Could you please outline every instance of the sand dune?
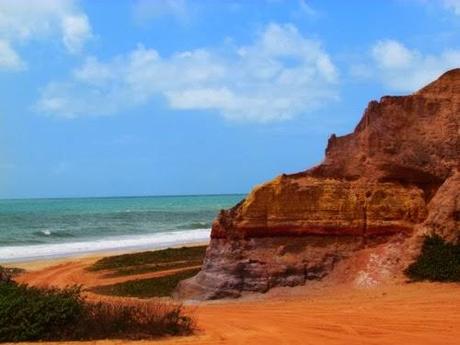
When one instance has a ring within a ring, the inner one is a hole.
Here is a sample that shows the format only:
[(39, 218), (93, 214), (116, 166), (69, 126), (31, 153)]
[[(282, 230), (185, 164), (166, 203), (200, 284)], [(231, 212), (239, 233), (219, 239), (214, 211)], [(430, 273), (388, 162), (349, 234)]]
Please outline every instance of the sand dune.
[[(456, 345), (460, 343), (460, 284), (419, 283), (383, 287), (371, 289), (352, 290), (344, 286), (340, 288), (318, 286), (308, 289), (304, 287), (276, 290), (269, 294), (248, 297), (241, 300), (213, 302), (187, 306), (196, 317), (199, 329), (196, 335), (188, 337), (163, 339), (155, 341), (143, 341), (138, 344), (312, 344), (324, 344), (328, 345), (343, 344), (406, 344)], [(99, 283), (96, 273), (84, 272), (84, 267), (94, 260), (85, 259), (62, 264), (27, 273), (22, 277), (21, 281), (40, 285), (45, 282), (50, 285), (63, 285), (78, 282), (93, 286)], [(96, 341), (77, 344), (124, 344), (128, 341)], [(118, 277), (119, 282), (127, 277)], [(148, 274), (141, 277), (152, 276)]]

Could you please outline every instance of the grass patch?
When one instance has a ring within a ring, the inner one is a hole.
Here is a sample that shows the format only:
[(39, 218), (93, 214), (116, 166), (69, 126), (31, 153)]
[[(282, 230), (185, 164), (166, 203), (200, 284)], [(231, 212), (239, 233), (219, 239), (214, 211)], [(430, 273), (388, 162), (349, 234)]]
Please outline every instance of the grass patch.
[(413, 280), (418, 281), (427, 280), (431, 281), (452, 282), (460, 282), (460, 244), (457, 245), (445, 242), (441, 237), (437, 235), (425, 237), (421, 253), (417, 260), (413, 263), (405, 270), (405, 274)]
[(106, 274), (104, 277), (109, 278), (116, 277), (133, 275), (137, 274), (150, 273), (156, 272), (190, 267), (191, 266), (198, 266), (202, 264), (202, 259), (194, 261), (182, 261), (176, 262), (155, 264), (151, 264), (135, 266), (121, 267)]
[(106, 257), (99, 260), (89, 267), (88, 270), (93, 271), (111, 270), (114, 271), (108, 274), (112, 276), (117, 276), (152, 272), (201, 264), (204, 257), (207, 246), (198, 246), (194, 247), (170, 248), (162, 250), (128, 254)]
[(115, 338), (141, 339), (169, 335), (188, 334), (192, 332), (194, 324), (190, 317), (183, 315), (183, 310), (181, 306), (166, 303), (128, 305), (101, 303), (94, 304), (86, 302), (81, 295), (79, 287), (71, 287), (64, 289), (47, 289), (31, 287), (10, 282), (2, 282), (0, 286), (0, 342), (68, 340), (85, 340)]
[(114, 285), (99, 286), (91, 289), (92, 292), (105, 295), (129, 297), (147, 298), (154, 297), (163, 297), (170, 296), (180, 281), (186, 279), (190, 278), (198, 273), (201, 269), (190, 269), (162, 277), (146, 279), (133, 280), (121, 283), (113, 284)]

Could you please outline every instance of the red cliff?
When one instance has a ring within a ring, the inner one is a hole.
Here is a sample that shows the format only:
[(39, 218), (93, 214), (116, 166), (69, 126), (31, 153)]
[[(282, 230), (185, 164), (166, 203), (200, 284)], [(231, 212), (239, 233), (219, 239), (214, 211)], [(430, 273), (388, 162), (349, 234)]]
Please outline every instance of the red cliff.
[(353, 133), (342, 137), (330, 136), (323, 163), (307, 171), (291, 175), (283, 175), (254, 189), (243, 201), (231, 209), (221, 212), (213, 224), (210, 244), (202, 271), (195, 277), (181, 284), (178, 293), (184, 296), (199, 298), (216, 298), (239, 295), (245, 291), (266, 291), (272, 287), (304, 284), (313, 279), (321, 279), (333, 272), (339, 264), (367, 253), (381, 253), (396, 271), (418, 251), (421, 234), (436, 233), (450, 241), (459, 241), (460, 237), (460, 120), (460, 68), (444, 74), (437, 80), (412, 95), (395, 97), (391, 96), (382, 97), (380, 101), (371, 101)]

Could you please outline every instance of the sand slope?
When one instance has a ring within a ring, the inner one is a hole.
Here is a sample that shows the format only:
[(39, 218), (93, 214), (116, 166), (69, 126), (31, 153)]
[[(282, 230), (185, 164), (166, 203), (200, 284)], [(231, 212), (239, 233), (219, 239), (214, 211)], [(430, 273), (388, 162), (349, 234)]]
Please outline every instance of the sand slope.
[[(460, 284), (418, 283), (414, 284), (396, 285), (371, 289), (351, 290), (346, 287), (317, 287), (309, 290), (305, 288), (285, 289), (280, 293), (271, 293), (262, 298), (225, 301), (187, 306), (197, 319), (199, 330), (196, 335), (188, 337), (163, 339), (155, 341), (143, 341), (138, 344), (318, 344), (348, 344), (352, 345), (367, 344), (409, 345), (414, 344), (460, 345)], [(98, 283), (97, 279), (91, 280), (93, 273), (83, 274), (83, 269), (91, 260), (70, 262), (28, 273), (22, 277), (21, 281), (36, 284), (44, 283), (60, 285), (73, 282), (79, 282), (91, 285)], [(124, 344), (128, 341), (97, 341), (95, 342), (83, 342), (77, 344)]]

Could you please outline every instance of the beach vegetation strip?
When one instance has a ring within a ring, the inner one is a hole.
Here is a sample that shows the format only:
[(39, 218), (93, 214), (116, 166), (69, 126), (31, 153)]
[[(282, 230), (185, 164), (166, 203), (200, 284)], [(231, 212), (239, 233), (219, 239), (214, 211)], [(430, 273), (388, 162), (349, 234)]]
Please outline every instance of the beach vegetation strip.
[(193, 268), (184, 270), (174, 273), (159, 277), (146, 279), (138, 279), (110, 285), (99, 286), (91, 289), (89, 291), (99, 294), (112, 296), (144, 298), (161, 297), (166, 297), (171, 296), (180, 281), (190, 278), (197, 274), (200, 270), (200, 268)]
[(183, 269), (192, 267), (201, 266), (203, 260), (194, 260), (192, 261), (181, 261), (168, 263), (154, 264), (150, 264), (135, 266), (121, 267), (117, 269), (104, 274), (103, 278), (110, 278), (126, 276), (148, 273), (160, 272), (172, 270)]
[(11, 282), (0, 282), (0, 342), (71, 340), (122, 339), (148, 339), (168, 335), (183, 335), (193, 333), (194, 323), (193, 319), (185, 315), (181, 305), (156, 301), (149, 301), (149, 303), (110, 303), (106, 302), (92, 303), (87, 302), (82, 296), (80, 287), (76, 286), (63, 289), (30, 287)]
[(201, 265), (206, 251), (207, 246), (192, 246), (194, 247), (170, 248), (161, 250), (119, 255), (102, 258), (89, 267), (88, 270), (93, 272), (106, 271), (106, 277), (112, 277), (139, 274), (151, 272), (155, 272)]

